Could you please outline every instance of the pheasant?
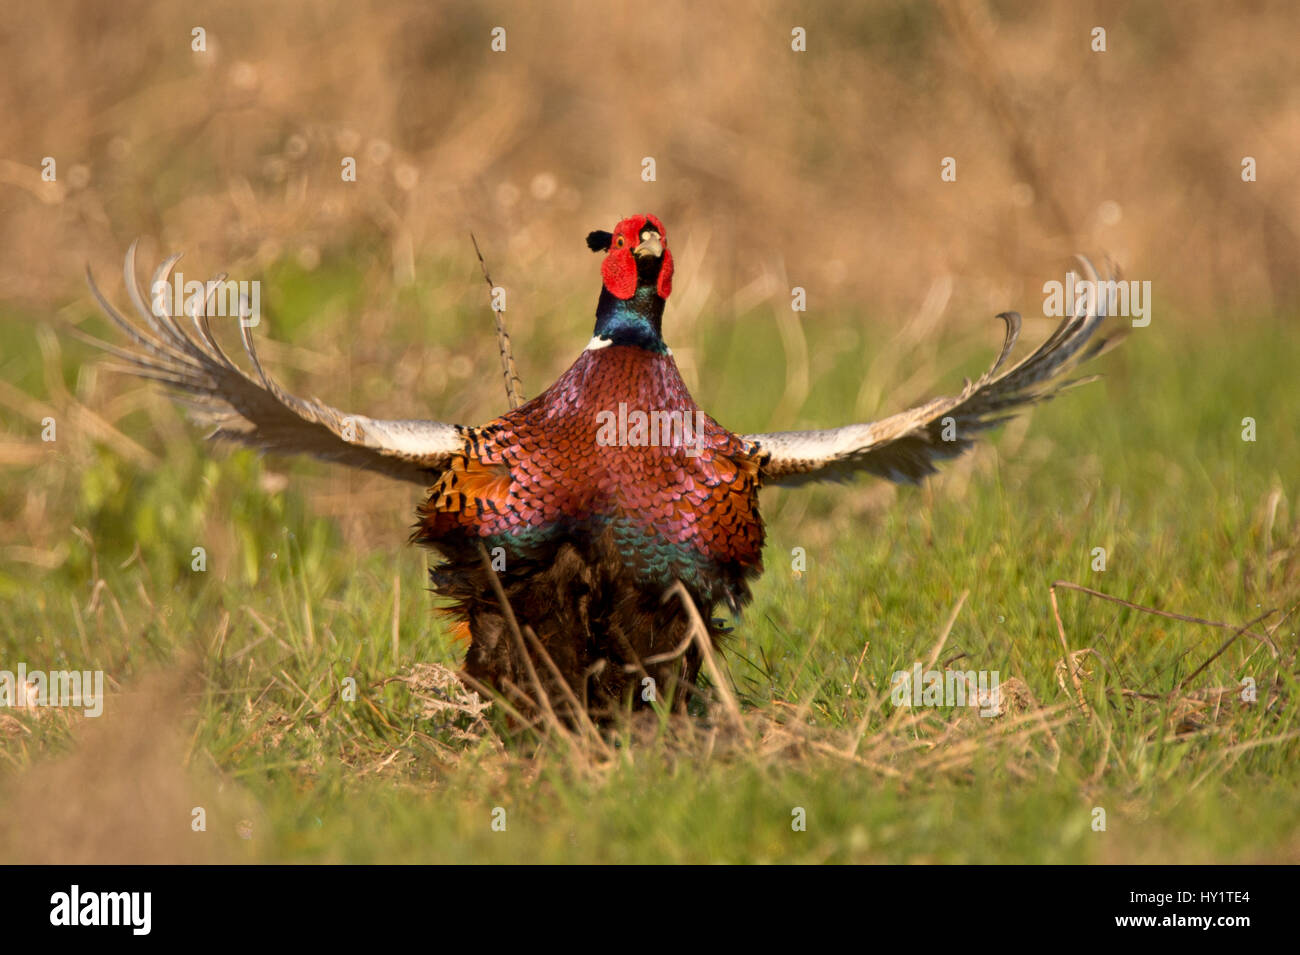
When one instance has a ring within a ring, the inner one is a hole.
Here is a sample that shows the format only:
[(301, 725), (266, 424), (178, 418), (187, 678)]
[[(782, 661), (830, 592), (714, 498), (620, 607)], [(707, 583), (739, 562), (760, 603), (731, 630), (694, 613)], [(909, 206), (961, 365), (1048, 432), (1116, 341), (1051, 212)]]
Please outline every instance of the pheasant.
[[(662, 322), (675, 271), (666, 228), (654, 215), (637, 215), (587, 236), (587, 246), (603, 256), (593, 338), (569, 369), (536, 398), (480, 426), (421, 420), (377, 420), (286, 393), (262, 368), (247, 321), (239, 324), (252, 375), (235, 364), (212, 336), (204, 304), (187, 308), (188, 328), (159, 299), (151, 309), (137, 281), (134, 244), (125, 258), (125, 285), (143, 325), (121, 316), (86, 273), (94, 298), (135, 347), (100, 344), (135, 374), (179, 389), (217, 427), (211, 436), (279, 454), (304, 453), (428, 488), (411, 540), (436, 553), (430, 581), (469, 640), (463, 673), (521, 708), (533, 707), (541, 696), (600, 714), (661, 696), (683, 710), (705, 655), (724, 631), (711, 614), (722, 605), (735, 613), (750, 600), (750, 583), (761, 574), (764, 526), (759, 507), (760, 488), (872, 474), (896, 482), (918, 482), (1018, 408), (1050, 397), (1069, 385), (1065, 373), (1102, 351), (1108, 340), (1094, 335), (1106, 309), (1079, 307), (1029, 356), (1002, 370), (1019, 334), (1020, 316), (1004, 312), (1005, 343), (990, 370), (956, 396), (940, 398), (882, 420), (825, 430), (736, 435), (697, 408), (663, 339)], [(151, 289), (168, 280), (178, 254), (159, 266)]]

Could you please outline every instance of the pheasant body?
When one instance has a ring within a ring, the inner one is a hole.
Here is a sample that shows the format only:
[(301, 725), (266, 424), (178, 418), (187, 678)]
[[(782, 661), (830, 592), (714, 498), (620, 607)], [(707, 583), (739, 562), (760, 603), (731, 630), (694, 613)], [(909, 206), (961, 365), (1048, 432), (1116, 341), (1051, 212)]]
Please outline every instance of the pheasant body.
[[(556, 383), (531, 402), (483, 426), (470, 454), (451, 462), (422, 508), (416, 542), (435, 545), (477, 538), (513, 557), (538, 559), (565, 536), (609, 531), (622, 561), (649, 585), (667, 588), (677, 579), (695, 580), (712, 601), (739, 602), (739, 578), (747, 568), (759, 568), (763, 534), (757, 506), (757, 463), (753, 448), (700, 411), (691, 398), (670, 355), (656, 355), (627, 345), (587, 350)], [(690, 421), (693, 433), (669, 423), (655, 432), (626, 427), (627, 420)], [(621, 431), (631, 439), (623, 443), (602, 441), (603, 434)]]
[[(469, 637), (465, 673), (503, 693), (523, 713), (535, 709), (543, 692), (559, 709), (570, 699), (596, 712), (668, 697), (680, 708), (693, 689), (702, 658), (695, 611), (712, 641), (720, 635), (711, 613), (720, 603), (736, 611), (749, 600), (749, 582), (761, 572), (764, 529), (757, 499), (761, 486), (848, 479), (864, 472), (898, 482), (917, 482), (1020, 407), (1051, 397), (1083, 379), (1062, 382), (1063, 374), (1102, 351), (1110, 341), (1093, 335), (1104, 316), (1104, 296), (1078, 308), (1031, 354), (1002, 371), (1019, 333), (1020, 316), (1005, 312), (1006, 339), (991, 369), (957, 395), (937, 399), (879, 421), (814, 431), (735, 435), (697, 408), (661, 335), (663, 312), (672, 287), (673, 261), (662, 222), (644, 214), (587, 237), (588, 248), (604, 254), (594, 337), (570, 368), (538, 398), (479, 427), (418, 420), (386, 421), (344, 412), (285, 392), (261, 367), (247, 321), (239, 328), (254, 374), (241, 370), (224, 352), (209, 330), (206, 302), (188, 315), (192, 330), (166, 311), (151, 309), (135, 275), (134, 244), (124, 265), (127, 289), (144, 325), (126, 320), (89, 281), (98, 302), (136, 347), (100, 346), (128, 363), (129, 371), (177, 387), (217, 427), (214, 436), (281, 453), (304, 453), (419, 484), (428, 490), (412, 538), (440, 555), (430, 578)], [(150, 288), (167, 281), (178, 255), (160, 265)], [(690, 601), (663, 599), (680, 583)]]
[[(760, 573), (763, 526), (758, 508), (759, 468), (755, 447), (720, 426), (696, 406), (658, 332), (663, 300), (658, 293), (658, 261), (629, 300), (619, 299), (607, 288), (601, 296), (592, 344), (554, 384), (535, 399), (480, 428), (467, 453), (452, 460), (423, 504), (413, 540), (432, 547), (448, 561), (431, 574), (437, 592), (454, 600), (451, 611), (468, 622), (472, 640), (466, 667), (470, 675), (498, 686), (524, 677), (511, 654), (511, 636), (486, 575), (499, 575), (521, 626), (531, 628), (550, 655), (580, 669), (565, 676), (573, 689), (604, 706), (620, 703), (626, 689), (648, 675), (662, 685), (693, 681), (699, 650), (687, 647), (675, 660), (647, 669), (639, 661), (671, 652), (686, 638), (686, 618), (680, 606), (662, 607), (662, 596), (679, 580), (704, 613), (721, 602), (736, 610), (749, 599), (747, 579)], [(483, 566), (479, 546), (501, 558), (490, 571)], [(539, 589), (551, 564), (565, 570)]]

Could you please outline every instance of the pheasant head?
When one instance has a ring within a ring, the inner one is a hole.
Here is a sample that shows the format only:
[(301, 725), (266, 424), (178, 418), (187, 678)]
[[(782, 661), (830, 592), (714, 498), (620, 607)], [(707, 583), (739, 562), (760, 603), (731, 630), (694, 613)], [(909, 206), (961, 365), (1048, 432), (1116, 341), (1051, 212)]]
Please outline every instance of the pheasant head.
[(660, 335), (663, 309), (672, 287), (673, 261), (663, 223), (654, 215), (638, 215), (621, 220), (612, 232), (594, 231), (587, 236), (587, 244), (592, 251), (606, 253), (601, 268), (603, 286), (598, 304), (595, 337), (603, 344), (633, 345), (657, 352), (667, 351)]

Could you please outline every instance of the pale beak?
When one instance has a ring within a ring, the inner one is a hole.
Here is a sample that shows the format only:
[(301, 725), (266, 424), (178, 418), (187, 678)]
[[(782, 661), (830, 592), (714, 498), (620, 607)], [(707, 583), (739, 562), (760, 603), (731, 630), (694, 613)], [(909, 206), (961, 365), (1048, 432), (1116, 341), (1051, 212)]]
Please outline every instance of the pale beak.
[(652, 257), (661, 257), (663, 253), (663, 247), (660, 234), (653, 231), (649, 231), (644, 239), (632, 250), (634, 256), (639, 257), (649, 256)]

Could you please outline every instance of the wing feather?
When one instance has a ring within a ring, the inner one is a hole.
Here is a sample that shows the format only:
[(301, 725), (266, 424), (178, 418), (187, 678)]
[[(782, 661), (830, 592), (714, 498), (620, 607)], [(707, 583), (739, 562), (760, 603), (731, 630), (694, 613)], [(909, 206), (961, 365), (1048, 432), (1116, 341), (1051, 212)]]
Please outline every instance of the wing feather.
[[(1090, 314), (1087, 299), (1060, 323), (1049, 338), (1019, 362), (1002, 372), (1022, 329), (1020, 315), (1011, 311), (998, 316), (1006, 324), (1002, 349), (991, 367), (974, 383), (967, 380), (960, 395), (933, 399), (925, 404), (875, 422), (822, 430), (745, 435), (756, 447), (764, 485), (799, 485), (821, 480), (844, 481), (866, 472), (899, 483), (916, 483), (937, 470), (936, 463), (960, 455), (972, 446), (977, 435), (1003, 422), (1028, 405), (1047, 400), (1068, 389), (1093, 380), (1098, 376), (1062, 380), (1063, 375), (1118, 343), (1121, 336), (1094, 337), (1106, 314), (1106, 294), (1097, 294)], [(1079, 259), (1087, 279), (1097, 283), (1097, 274), (1090, 261)]]
[[(132, 348), (91, 340), (120, 363), (110, 367), (169, 385), (197, 416), (216, 426), (210, 437), (237, 442), (278, 454), (304, 454), (429, 487), (455, 456), (465, 453), (474, 428), (427, 420), (383, 420), (342, 412), (313, 398), (299, 398), (284, 390), (263, 368), (251, 331), (246, 304), (241, 302), (240, 339), (256, 377), (239, 368), (215, 340), (208, 316), (216, 286), (210, 286), (201, 308), (196, 300), (185, 309), (192, 332), (176, 321), (162, 295), (158, 308), (151, 308), (137, 279), (134, 242), (124, 260), (124, 280), (138, 322), (124, 317), (100, 291), (89, 268), (86, 274), (90, 290), (107, 317), (124, 333)], [(180, 255), (175, 253), (156, 269), (150, 290), (167, 281)]]

